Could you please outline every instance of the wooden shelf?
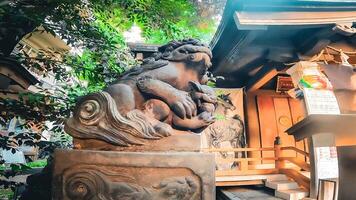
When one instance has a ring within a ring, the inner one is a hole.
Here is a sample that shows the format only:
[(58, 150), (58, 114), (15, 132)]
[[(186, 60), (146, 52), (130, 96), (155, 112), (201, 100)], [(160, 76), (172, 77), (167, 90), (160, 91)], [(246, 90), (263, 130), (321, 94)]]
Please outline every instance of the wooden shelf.
[(299, 141), (314, 134), (323, 133), (332, 133), (336, 135), (336, 137), (339, 135), (343, 137), (348, 136), (356, 135), (356, 114), (341, 114), (339, 115), (310, 115), (301, 121), (297, 123), (285, 131), (290, 135), (293, 135), (297, 141)]

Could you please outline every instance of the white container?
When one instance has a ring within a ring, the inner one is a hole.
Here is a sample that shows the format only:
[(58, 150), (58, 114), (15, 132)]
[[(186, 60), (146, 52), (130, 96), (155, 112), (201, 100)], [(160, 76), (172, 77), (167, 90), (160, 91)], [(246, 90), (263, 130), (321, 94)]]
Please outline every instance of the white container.
[(315, 69), (316, 70), (320, 69), (319, 68), (318, 64), (314, 62), (304, 61), (300, 61), (288, 69), (286, 72), (291, 76), (294, 86), (297, 87), (299, 86), (299, 81), (302, 79), (303, 75), (314, 73), (316, 73)]

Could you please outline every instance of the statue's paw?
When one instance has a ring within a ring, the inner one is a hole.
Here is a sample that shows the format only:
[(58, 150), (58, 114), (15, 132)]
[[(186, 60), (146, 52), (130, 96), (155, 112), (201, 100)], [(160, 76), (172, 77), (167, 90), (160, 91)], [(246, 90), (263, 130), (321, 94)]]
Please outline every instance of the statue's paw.
[(217, 98), (213, 89), (206, 85), (202, 85), (198, 82), (194, 81), (189, 81), (189, 85), (190, 85), (192, 91), (190, 93), (191, 97), (192, 95), (193, 100), (199, 100), (201, 101), (215, 104), (217, 102)]
[(201, 97), (201, 99), (205, 102), (211, 103), (213, 104), (217, 103), (217, 97), (213, 95), (207, 94), (203, 94)]
[(209, 125), (215, 122), (215, 117), (209, 112), (203, 112), (199, 114), (198, 117), (201, 121), (202, 120), (205, 125)]
[(159, 122), (161, 123), (156, 124), (154, 127), (155, 130), (157, 135), (163, 137), (161, 136), (166, 137), (172, 135), (173, 131), (173, 128), (169, 125), (165, 123)]
[(205, 112), (213, 113), (215, 110), (215, 105), (210, 103), (202, 103), (199, 108), (200, 111)]
[(170, 100), (172, 101), (170, 104), (172, 109), (176, 115), (183, 119), (187, 117), (189, 119), (195, 116), (196, 116), (197, 111), (197, 107), (195, 103), (192, 99), (188, 94), (187, 92), (181, 92), (177, 94), (176, 95), (175, 97)]

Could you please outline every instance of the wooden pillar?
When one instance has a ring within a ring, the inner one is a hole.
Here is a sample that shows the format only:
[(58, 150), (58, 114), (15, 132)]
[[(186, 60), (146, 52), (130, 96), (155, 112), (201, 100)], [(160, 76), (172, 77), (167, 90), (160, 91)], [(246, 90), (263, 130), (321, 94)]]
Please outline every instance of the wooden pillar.
[(283, 161), (282, 161), (278, 159), (282, 156), (281, 147), (281, 141), (279, 136), (278, 135), (275, 139), (274, 144), (275, 153), (274, 151), (275, 156), (274, 157), (276, 158), (275, 163), (275, 168), (279, 171), (282, 167), (283, 169)]

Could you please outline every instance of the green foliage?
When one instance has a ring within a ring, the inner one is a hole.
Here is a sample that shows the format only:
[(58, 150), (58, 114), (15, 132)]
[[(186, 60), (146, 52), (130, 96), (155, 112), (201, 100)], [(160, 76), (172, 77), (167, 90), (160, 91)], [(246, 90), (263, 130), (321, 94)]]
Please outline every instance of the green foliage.
[(209, 81), (208, 80), (207, 85), (213, 88), (217, 87), (216, 86), (216, 83), (211, 81)]
[(122, 31), (128, 30), (133, 24), (137, 24), (143, 31), (143, 36), (146, 40), (147, 43), (162, 44), (174, 39), (193, 38), (198, 38), (202, 41), (208, 43), (211, 39), (216, 27), (214, 21), (211, 19), (204, 18), (197, 15), (197, 9), (191, 1), (185, 0), (117, 0), (112, 3), (109, 9), (102, 11), (96, 11), (95, 16), (99, 19), (108, 23), (117, 30)]
[[(58, 132), (63, 135), (63, 120), (69, 117), (74, 104), (79, 96), (100, 90), (115, 79), (121, 73), (135, 63), (129, 52), (119, 31), (115, 29), (107, 22), (95, 18), (92, 13), (98, 11), (106, 9), (104, 2), (99, 0), (95, 0), (86, 2), (74, 0), (69, 1), (63, 0), (40, 1), (36, 0), (28, 1), (16, 0), (18, 1), (8, 2), (2, 5), (0, 15), (0, 23), (8, 25), (10, 30), (17, 30), (12, 33), (24, 32), (22, 25), (15, 22), (20, 19), (25, 20), (34, 27), (41, 25), (48, 32), (58, 36), (67, 41), (67, 43), (75, 48), (79, 47), (85, 52), (79, 55), (65, 54), (61, 52), (51, 52), (40, 49), (36, 56), (28, 55), (24, 51), (20, 51), (13, 55), (18, 61), (29, 68), (44, 72), (42, 76), (47, 76), (48, 73), (53, 73), (57, 81), (56, 87), (50, 89), (42, 88), (40, 85), (38, 93), (28, 93), (20, 94), (20, 99), (16, 100), (12, 99), (2, 99), (0, 105), (3, 111), (0, 117), (0, 121), (4, 124), (15, 116), (37, 123), (44, 121), (50, 121), (54, 122), (54, 127), (49, 131)], [(10, 21), (2, 21), (7, 18)], [(61, 56), (63, 59), (56, 59)], [(38, 29), (34, 31), (42, 31)]]
[(31, 168), (45, 167), (47, 164), (47, 160), (38, 160), (36, 161), (31, 162), (27, 163), (26, 162), (26, 166), (30, 167)]
[(67, 56), (66, 61), (67, 65), (71, 66), (73, 75), (80, 80), (88, 83), (89, 90), (97, 90), (101, 89), (110, 83), (117, 79), (117, 76), (136, 63), (131, 57), (128, 53), (123, 52), (106, 50), (98, 52), (99, 51), (94, 51), (84, 50), (83, 55), (71, 56)]
[(0, 171), (4, 171), (10, 169), (13, 171), (20, 172), (21, 170), (21, 172), (32, 169), (33, 168), (38, 168), (45, 167), (47, 164), (47, 160), (36, 160), (36, 161), (25, 163), (27, 164), (16, 165), (18, 164), (12, 164), (8, 167), (2, 166), (0, 164)]
[(13, 194), (12, 190), (8, 189), (1, 189), (0, 187), (0, 199), (13, 199), (13, 198), (14, 192)]

